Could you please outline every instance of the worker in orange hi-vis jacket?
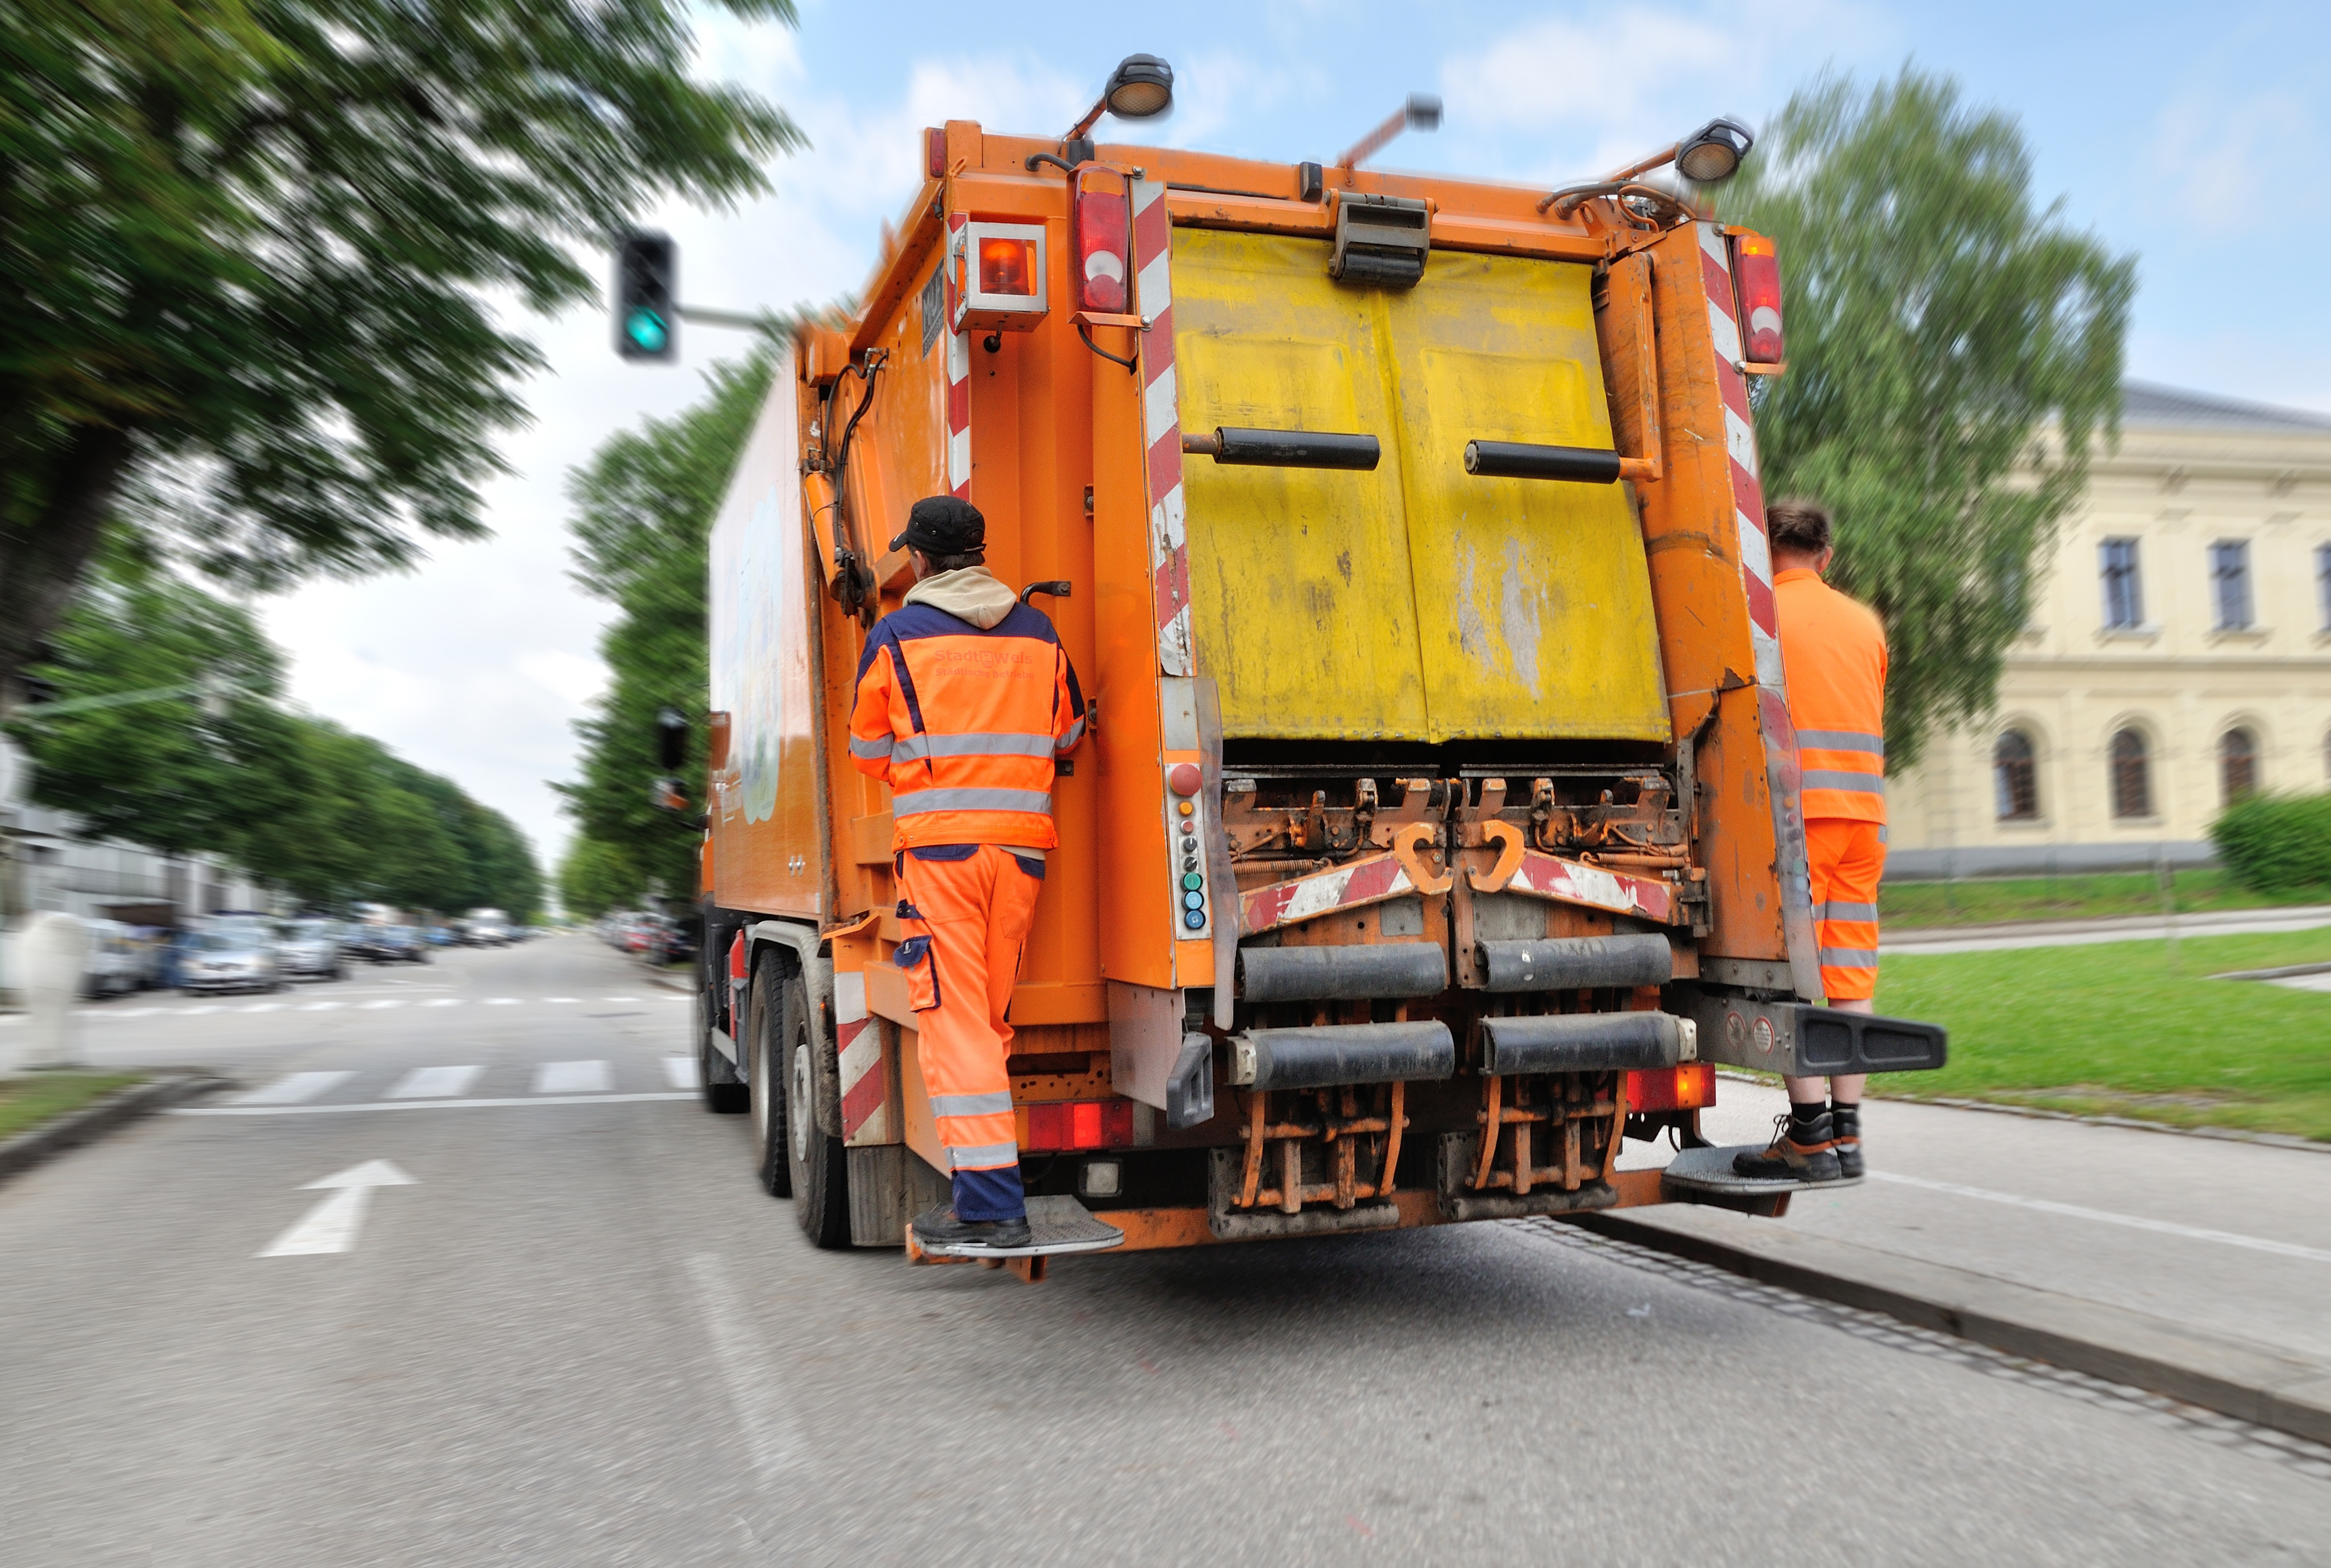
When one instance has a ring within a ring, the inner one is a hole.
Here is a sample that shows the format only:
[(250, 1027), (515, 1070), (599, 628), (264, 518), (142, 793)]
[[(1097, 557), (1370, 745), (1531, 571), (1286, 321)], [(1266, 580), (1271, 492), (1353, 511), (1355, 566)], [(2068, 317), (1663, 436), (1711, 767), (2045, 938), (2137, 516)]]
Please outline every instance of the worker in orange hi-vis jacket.
[[(1870, 1013), (1879, 963), (1878, 892), (1885, 858), (1884, 687), (1889, 661), (1883, 627), (1876, 613), (1822, 580), (1834, 555), (1829, 514), (1810, 501), (1776, 501), (1767, 508), (1776, 612), (1789, 711), (1799, 747), (1803, 815), (1823, 993), (1832, 1007)], [(1865, 1077), (1843, 1074), (1826, 1082), (1817, 1077), (1786, 1079), (1791, 1108), (1767, 1151), (1735, 1157), (1740, 1174), (1821, 1181), (1860, 1176), (1864, 1169), (1859, 1117)]]
[(918, 1060), (949, 1167), (953, 1204), (931, 1209), (910, 1222), (918, 1244), (975, 1252), (1030, 1246), (1006, 1058), (1013, 1031), (1005, 1017), (1043, 880), (1046, 852), (1058, 845), (1050, 803), (1056, 759), (1074, 749), (1085, 730), (1085, 700), (1051, 623), (985, 568), (985, 518), (967, 501), (944, 494), (917, 501), (891, 549), (907, 546), (915, 580), (901, 606), (875, 623), (860, 660), (851, 731), (853, 765), (891, 788), (899, 923), (907, 935), (893, 953), (918, 1015)]

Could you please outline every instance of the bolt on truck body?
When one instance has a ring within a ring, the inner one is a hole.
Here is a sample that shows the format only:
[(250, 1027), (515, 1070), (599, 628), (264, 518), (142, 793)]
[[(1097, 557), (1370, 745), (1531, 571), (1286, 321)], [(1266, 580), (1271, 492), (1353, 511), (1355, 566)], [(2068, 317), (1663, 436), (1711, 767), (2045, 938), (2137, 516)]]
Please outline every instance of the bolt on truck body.
[[(699, 1039), (709, 1103), (756, 1115), (765, 1180), (823, 1245), (892, 1245), (947, 1186), (902, 972), (887, 788), (850, 766), (847, 722), (862, 640), (912, 582), (888, 542), (914, 499), (953, 491), (986, 515), (989, 568), (1050, 614), (1092, 699), (1090, 736), (1053, 786), (1060, 841), (1013, 999), (1011, 1077), (1031, 1205), (1137, 1250), (1687, 1201), (1779, 1212), (1789, 1184), (1741, 1183), (1696, 1136), (1720, 1062), (1802, 1074), (1938, 1066), (1939, 1029), (1823, 1010), (1747, 387), (1779, 359), (1779, 281), (1770, 246), (1623, 177), (1553, 197), (1487, 183), (1004, 136), (957, 121), (925, 135), (926, 176), (852, 320), (794, 334), (712, 533), (712, 703)], [(1667, 1170), (1619, 1168), (1622, 1141), (1672, 1132), (1687, 1148)]]

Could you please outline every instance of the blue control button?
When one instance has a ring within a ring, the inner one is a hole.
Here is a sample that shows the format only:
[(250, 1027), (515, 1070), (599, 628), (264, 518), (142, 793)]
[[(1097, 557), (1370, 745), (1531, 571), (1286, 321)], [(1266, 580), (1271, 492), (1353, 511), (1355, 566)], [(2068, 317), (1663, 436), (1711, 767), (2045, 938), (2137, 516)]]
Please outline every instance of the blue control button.
[(1184, 922), (1186, 927), (1193, 930), (1202, 929), (1205, 924), (1205, 917), (1202, 911), (1195, 909), (1186, 910), (1184, 916)]
[(1187, 891), (1183, 894), (1183, 902), (1186, 909), (1194, 911), (1203, 910), (1204, 901), (1203, 893), (1197, 891)]

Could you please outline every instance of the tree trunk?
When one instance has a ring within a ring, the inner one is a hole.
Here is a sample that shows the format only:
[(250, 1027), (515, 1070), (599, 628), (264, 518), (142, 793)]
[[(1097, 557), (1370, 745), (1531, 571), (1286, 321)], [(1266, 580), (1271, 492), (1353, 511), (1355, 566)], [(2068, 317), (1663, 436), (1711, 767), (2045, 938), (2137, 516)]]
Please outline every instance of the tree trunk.
[(75, 434), (58, 464), (47, 503), (34, 517), (25, 536), (0, 546), (0, 703), (19, 691), (19, 677), (69, 605), (99, 541), (131, 459), (134, 444), (128, 431), (110, 426), (85, 425)]

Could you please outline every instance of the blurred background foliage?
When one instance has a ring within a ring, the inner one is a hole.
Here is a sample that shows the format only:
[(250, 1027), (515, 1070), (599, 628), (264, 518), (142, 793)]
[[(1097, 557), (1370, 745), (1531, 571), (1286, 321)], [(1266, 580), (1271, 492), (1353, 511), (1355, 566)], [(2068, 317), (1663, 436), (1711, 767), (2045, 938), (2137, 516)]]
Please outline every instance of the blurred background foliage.
[(541, 906), (541, 877), (530, 845), (509, 819), (366, 737), (280, 706), (281, 659), (247, 611), (179, 577), (136, 536), (117, 529), (100, 547), (93, 573), (50, 639), (50, 658), (28, 671), (54, 702), (205, 686), (215, 698), (191, 693), (50, 716), (33, 709), (8, 727), (33, 760), (37, 802), (81, 816), (94, 836), (119, 836), (170, 853), (214, 852), (308, 906), (338, 908), (360, 898), (446, 914), (487, 905), (528, 919)]
[(2136, 261), (2067, 226), (2060, 203), (2040, 206), (2031, 191), (2032, 156), (2012, 116), (1965, 104), (1951, 80), (1909, 69), (1871, 88), (1826, 76), (1790, 98), (1717, 203), (1725, 218), (1773, 236), (1783, 263), (1788, 373), (1756, 380), (1756, 432), (1765, 498), (1808, 497), (1829, 507), (1836, 526), (1837, 558), (1828, 580), (1880, 612), (1891, 651), (1887, 708), (1889, 771), (1908, 769), (1936, 728), (1985, 714), (1993, 703), (2005, 649), (2026, 622), (2025, 587), (2087, 479), (2090, 453), (2117, 432), (2125, 344), (2136, 282)]

